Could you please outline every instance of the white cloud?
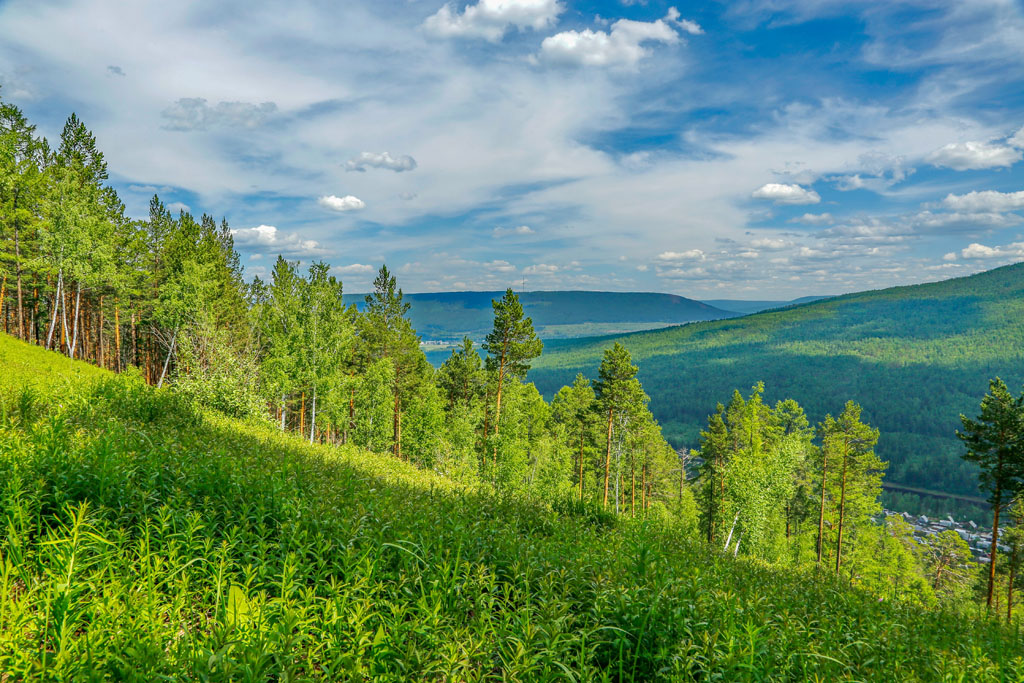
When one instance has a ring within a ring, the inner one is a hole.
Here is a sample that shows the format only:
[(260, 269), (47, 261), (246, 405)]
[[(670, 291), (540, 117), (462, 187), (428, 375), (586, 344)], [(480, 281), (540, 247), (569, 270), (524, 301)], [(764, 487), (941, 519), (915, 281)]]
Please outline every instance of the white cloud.
[(973, 243), (961, 250), (960, 255), (962, 259), (993, 259), (997, 258), (1012, 259), (1020, 258), (1024, 257), (1024, 243), (1015, 243), (1004, 246), (991, 247), (977, 243)]
[(788, 222), (795, 223), (801, 223), (809, 225), (823, 225), (832, 223), (834, 221), (833, 217), (830, 213), (827, 212), (819, 214), (806, 213), (801, 216), (792, 219)]
[(222, 101), (213, 106), (208, 105), (205, 98), (181, 98), (161, 112), (161, 116), (166, 122), (162, 127), (167, 130), (184, 132), (196, 130), (203, 131), (216, 127), (253, 128), (262, 124), (277, 111), (277, 105), (273, 102), (265, 102), (258, 104), (243, 102), (228, 102)]
[(367, 205), (363, 201), (356, 197), (351, 195), (340, 197), (333, 195), (323, 196), (318, 199), (318, 204), (324, 207), (335, 211), (342, 212), (354, 211), (363, 209)]
[(414, 170), (417, 166), (417, 162), (412, 156), (404, 155), (393, 157), (387, 152), (378, 153), (368, 152), (363, 152), (345, 163), (345, 167), (347, 171), (365, 172), (367, 167), (379, 168), (399, 172)]
[(236, 247), (248, 249), (257, 249), (287, 256), (304, 257), (323, 256), (328, 252), (317, 241), (305, 239), (296, 234), (283, 234), (275, 226), (265, 225), (259, 225), (253, 228), (235, 229), (231, 231)]
[(962, 195), (948, 194), (942, 202), (942, 206), (955, 210), (977, 212), (1003, 212), (1024, 208), (1024, 191), (1006, 193), (997, 191), (985, 190), (987, 191), (973, 191)]
[(1013, 135), (1008, 139), (1008, 143), (1012, 146), (1016, 148), (1024, 148), (1024, 127), (1022, 127)]
[(557, 272), (561, 269), (556, 265), (540, 263), (528, 266), (521, 271), (526, 275), (549, 275)]
[(354, 263), (344, 266), (336, 266), (331, 269), (332, 272), (337, 274), (344, 275), (351, 274), (356, 275), (373, 273), (377, 270), (373, 265)]
[(556, 64), (586, 66), (634, 66), (641, 59), (649, 54), (649, 50), (642, 45), (648, 42), (657, 42), (672, 44), (679, 42), (680, 36), (671, 24), (676, 24), (689, 33), (702, 33), (701, 28), (692, 22), (680, 22), (678, 12), (673, 6), (665, 18), (650, 22), (621, 19), (612, 24), (610, 32), (585, 29), (581, 31), (569, 30), (545, 38), (541, 45), (540, 57), (547, 62)]
[(521, 225), (513, 228), (495, 227), (492, 232), (493, 236), (497, 238), (503, 237), (509, 235), (528, 235), (536, 233), (533, 229), (526, 225)]
[(424, 22), (424, 28), (431, 34), (446, 38), (456, 37), (479, 38), (494, 42), (499, 41), (510, 27), (514, 26), (521, 29), (530, 28), (538, 30), (553, 24), (558, 15), (564, 11), (564, 5), (557, 0), (479, 0), (476, 4), (468, 5), (460, 15), (450, 2), (446, 4)]
[(812, 189), (806, 189), (799, 185), (795, 184), (768, 183), (754, 191), (751, 196), (757, 199), (767, 199), (772, 200), (777, 204), (795, 205), (808, 204), (815, 204), (820, 202), (820, 196)]
[(658, 254), (657, 260), (667, 262), (674, 262), (688, 260), (701, 260), (705, 258), (705, 253), (699, 249), (692, 249), (683, 252), (667, 251)]
[(1011, 214), (988, 212), (962, 212), (934, 213), (930, 211), (922, 211), (910, 218), (909, 224), (915, 231), (925, 231), (939, 233), (964, 233), (981, 232), (1014, 226), (1020, 224), (1024, 219), (1015, 214)]
[(181, 202), (172, 202), (167, 204), (165, 208), (172, 214), (177, 214), (182, 211), (187, 213), (191, 211), (190, 206)]
[(1024, 157), (1024, 153), (1010, 146), (988, 143), (970, 141), (961, 143), (950, 143), (926, 156), (925, 161), (934, 165), (959, 170), (983, 169), (1010, 166)]
[(504, 273), (514, 272), (517, 268), (506, 260), (495, 260), (484, 264), (485, 267), (497, 272)]
[(751, 241), (751, 247), (758, 249), (778, 250), (793, 246), (793, 242), (779, 238), (762, 238)]

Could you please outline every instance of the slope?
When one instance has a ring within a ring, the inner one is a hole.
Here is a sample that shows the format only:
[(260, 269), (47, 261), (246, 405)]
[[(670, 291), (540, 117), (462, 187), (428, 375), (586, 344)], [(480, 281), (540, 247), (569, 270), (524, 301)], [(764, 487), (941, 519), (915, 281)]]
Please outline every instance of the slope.
[[(661, 327), (693, 321), (726, 318), (737, 314), (701, 302), (670, 294), (651, 293), (580, 291), (538, 291), (519, 294), (526, 314), (532, 317), (538, 334), (545, 339), (569, 338), (601, 334), (611, 334)], [(425, 340), (459, 341), (464, 335), (479, 340), (489, 331), (493, 320), (492, 299), (500, 299), (504, 292), (442, 292), (409, 294), (405, 295), (411, 305), (409, 316), (413, 326)], [(351, 297), (361, 308), (365, 295), (357, 294)]]
[(563, 507), (562, 515), (528, 501), (500, 501), (384, 456), (342, 448), (309, 445), (266, 424), (236, 422), (183, 405), (169, 390), (151, 390), (136, 380), (84, 371), (70, 378), (54, 365), (50, 353), (0, 337), (0, 626), (0, 670), (5, 681), (122, 680), (290, 681), (519, 680), (615, 681), (638, 680), (1017, 680), (1024, 672), (1017, 634), (993, 621), (884, 601), (802, 571), (781, 573), (715, 553), (655, 524), (617, 523), (597, 512)]
[[(1016, 388), (1024, 381), (1024, 264), (1016, 264), (971, 276), (941, 282), (858, 293), (736, 319), (696, 324), (616, 338), (629, 348), (640, 367), (640, 377), (652, 400), (652, 410), (677, 446), (697, 447), (698, 433), (717, 402), (727, 402), (734, 389), (745, 390), (763, 379), (770, 400), (792, 397), (802, 404), (814, 420), (840, 411), (847, 398), (863, 404), (865, 418), (882, 430), (877, 452), (891, 464), (886, 480), (928, 489), (967, 494), (976, 493), (976, 472), (959, 458), (961, 447), (955, 435), (961, 413), (974, 415), (989, 378), (998, 375)], [(543, 392), (550, 393), (580, 372), (594, 376), (603, 350), (614, 340), (605, 338), (550, 344), (529, 375)]]

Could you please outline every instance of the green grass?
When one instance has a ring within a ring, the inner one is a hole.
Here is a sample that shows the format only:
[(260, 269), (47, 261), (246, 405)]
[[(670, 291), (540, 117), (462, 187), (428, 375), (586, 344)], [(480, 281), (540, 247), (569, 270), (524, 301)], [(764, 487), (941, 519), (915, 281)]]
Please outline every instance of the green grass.
[(500, 500), (383, 456), (353, 449), (313, 446), (266, 426), (195, 412), (166, 390), (156, 391), (128, 378), (116, 378), (0, 336), (0, 681), (174, 681), (783, 680), (975, 681), (1024, 680), (1020, 634), (987, 620), (886, 602), (813, 574), (784, 572), (718, 555), (663, 524), (617, 523), (599, 512), (560, 504), (561, 513), (528, 501)]

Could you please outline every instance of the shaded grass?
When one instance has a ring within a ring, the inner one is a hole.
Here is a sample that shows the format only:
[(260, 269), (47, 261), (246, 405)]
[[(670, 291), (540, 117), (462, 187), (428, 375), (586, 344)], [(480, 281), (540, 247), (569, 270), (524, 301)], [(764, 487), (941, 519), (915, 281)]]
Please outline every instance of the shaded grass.
[[(497, 499), (378, 454), (306, 444), (269, 426), (196, 413), (166, 391), (155, 391), (127, 378), (77, 378), (74, 390), (47, 395), (44, 388), (30, 389), (32, 408), (22, 411), (25, 371), (5, 372), (0, 383), (3, 406), (0, 443), (0, 671), (10, 680), (154, 681), (453, 680), (1021, 680), (1020, 636), (986, 620), (880, 601), (830, 580), (725, 558), (661, 525), (614, 523), (596, 511), (560, 503), (558, 511), (527, 501)], [(46, 353), (24, 346), (22, 368)]]

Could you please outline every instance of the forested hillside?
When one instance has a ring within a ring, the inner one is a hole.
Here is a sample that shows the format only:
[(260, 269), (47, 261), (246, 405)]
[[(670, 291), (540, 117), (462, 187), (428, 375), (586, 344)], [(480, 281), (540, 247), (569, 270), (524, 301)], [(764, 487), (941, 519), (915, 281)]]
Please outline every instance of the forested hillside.
[[(565, 291), (533, 291), (518, 293), (526, 314), (532, 318), (538, 335), (545, 340), (622, 333), (695, 321), (711, 320), (735, 316), (735, 312), (671, 294), (631, 292)], [(491, 301), (502, 296), (504, 292), (450, 292), (405, 294), (410, 305), (409, 319), (425, 340), (460, 341), (464, 335), (478, 341), (490, 330), (492, 314)], [(363, 295), (355, 295), (354, 300), (360, 301)]]
[[(1024, 384), (1024, 263), (971, 276), (934, 283), (859, 293), (736, 319), (695, 324), (616, 338), (628, 348), (641, 367), (639, 376), (652, 399), (652, 409), (675, 446), (697, 447), (698, 431), (705, 425), (710, 406), (737, 388), (744, 390), (763, 380), (767, 399), (791, 397), (799, 401), (814, 420), (839, 411), (847, 398), (861, 403), (866, 420), (882, 429), (877, 453), (890, 463), (886, 480), (932, 489), (968, 494), (977, 492), (977, 472), (959, 458), (964, 449), (955, 437), (959, 414), (971, 414), (990, 377), (1001, 376), (1012, 388)], [(529, 376), (544, 393), (550, 393), (578, 372), (592, 373), (610, 339), (564, 341), (550, 344)]]

